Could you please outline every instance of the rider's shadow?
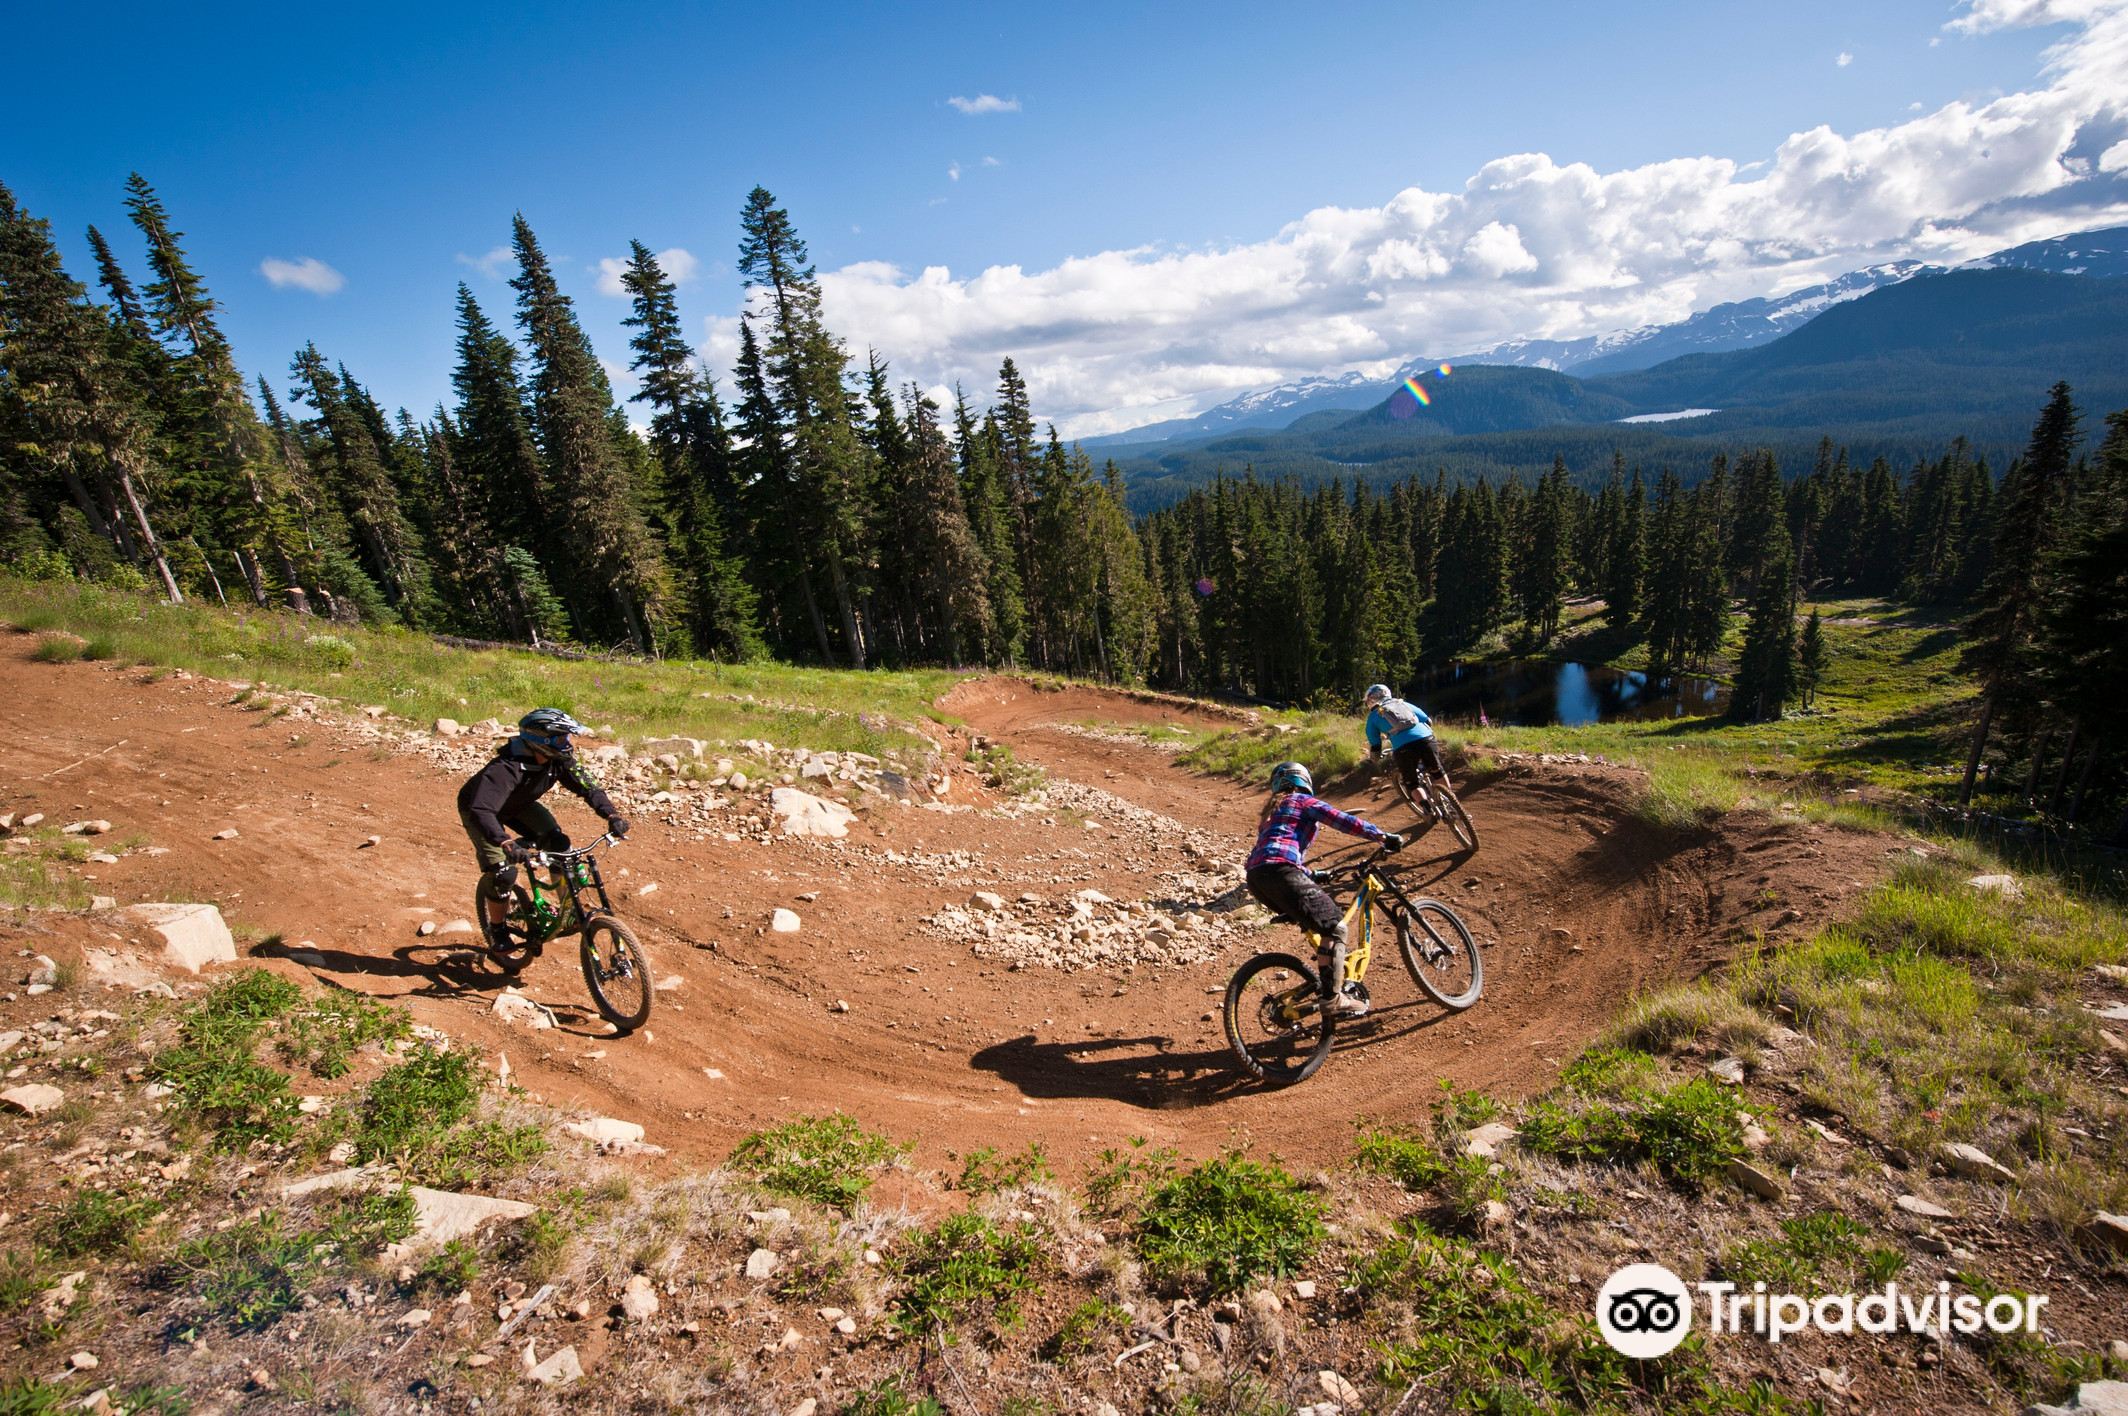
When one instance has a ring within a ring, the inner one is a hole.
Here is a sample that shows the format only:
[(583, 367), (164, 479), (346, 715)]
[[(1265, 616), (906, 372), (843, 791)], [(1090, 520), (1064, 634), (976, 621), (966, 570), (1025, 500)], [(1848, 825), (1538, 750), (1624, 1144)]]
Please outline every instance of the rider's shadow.
[[(386, 957), (312, 945), (298, 946), (276, 940), (261, 943), (250, 951), (254, 957), (286, 959), (308, 969), (324, 986), (356, 992), (334, 975), (406, 980), (409, 985), (397, 991), (381, 991), (368, 995), (383, 998), (454, 998), (490, 995), (512, 980), (489, 966), (479, 950), (445, 944), (403, 945)], [(550, 1003), (534, 998), (560, 1031), (589, 1038), (613, 1035), (602, 1019), (569, 1003)]]
[(1249, 1089), (1224, 1046), (1214, 1050), (1176, 1051), (1171, 1037), (1153, 1035), (1131, 1038), (1092, 1038), (1068, 1042), (1041, 1042), (1030, 1034), (986, 1047), (969, 1059), (976, 1068), (994, 1073), (1028, 1097), (1040, 1099), (1103, 1098), (1151, 1109), (1184, 1109), (1208, 1104)]

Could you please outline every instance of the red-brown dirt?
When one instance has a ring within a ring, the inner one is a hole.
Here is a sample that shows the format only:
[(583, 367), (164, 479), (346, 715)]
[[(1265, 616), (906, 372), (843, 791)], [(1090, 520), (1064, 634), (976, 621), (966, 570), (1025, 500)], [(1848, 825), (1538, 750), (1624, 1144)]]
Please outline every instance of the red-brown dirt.
[[(1545, 1086), (1635, 991), (1705, 971), (1750, 931), (1810, 928), (1883, 869), (1885, 841), (1835, 829), (1740, 814), (1698, 834), (1665, 833), (1631, 814), (1638, 777), (1622, 767), (1523, 765), (1461, 784), (1483, 848), (1465, 859), (1435, 830), (1402, 856), (1405, 886), (1452, 902), (1485, 946), (1486, 996), (1466, 1014), (1443, 1014), (1386, 958), (1371, 976), (1377, 1004), (1312, 1082), (1281, 1092), (1242, 1085), (1214, 1015), (1225, 979), (1252, 951), (1297, 945), (1291, 929), (1266, 928), (1204, 965), (1107, 972), (1010, 969), (925, 933), (921, 920), (978, 889), (1068, 891), (1094, 886), (1119, 901), (1143, 897), (1149, 884), (1116, 834), (988, 811), (867, 810), (845, 843), (679, 840), (648, 821), (610, 859), (658, 977), (679, 977), (641, 1033), (615, 1039), (591, 1010), (572, 952), (555, 948), (525, 972), (522, 986), (563, 1024), (535, 1034), (490, 1014), (502, 976), (463, 955), (464, 936), (416, 937), (419, 921), (470, 917), (474, 866), (452, 804), (459, 777), (336, 728), (231, 708), (228, 684), (104, 665), (31, 663), (31, 636), (0, 636), (0, 810), (111, 819), (113, 835), (169, 848), (83, 869), (94, 891), (126, 901), (189, 899), (216, 902), (265, 968), (403, 1001), (420, 1020), (511, 1064), (515, 1081), (548, 1103), (636, 1120), (679, 1161), (716, 1162), (746, 1132), (801, 1111), (840, 1109), (915, 1146), (919, 1166), (976, 1148), (1042, 1142), (1068, 1176), (1099, 1150), (1139, 1135), (1198, 1156), (1243, 1139), (1308, 1165), (1346, 1154), (1357, 1118), (1421, 1119), (1445, 1080), (1515, 1095)], [(1260, 794), (1177, 768), (1161, 750), (1058, 725), (1190, 721), (1196, 710), (1156, 699), (990, 678), (957, 687), (941, 709), (1054, 775), (1095, 786), (1229, 842), (1234, 866), (1247, 851)], [(66, 958), (121, 936), (116, 916), (18, 914), (15, 944)], [(1332, 798), (1399, 827), (1405, 809), (1365, 785), (1330, 784)], [(946, 878), (885, 860), (885, 852), (970, 852), (966, 876)], [(800, 934), (766, 932), (776, 906), (802, 913)], [(0, 1008), (0, 1023), (43, 1015), (29, 998)], [(590, 824), (573, 799), (559, 806), (566, 825)], [(1356, 844), (1326, 832), (1320, 859)]]

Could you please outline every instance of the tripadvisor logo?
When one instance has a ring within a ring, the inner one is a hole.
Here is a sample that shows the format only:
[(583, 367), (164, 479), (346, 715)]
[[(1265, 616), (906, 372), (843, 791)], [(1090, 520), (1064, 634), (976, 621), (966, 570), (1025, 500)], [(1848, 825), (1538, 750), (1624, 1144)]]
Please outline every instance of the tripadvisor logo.
[(1702, 1281), (1690, 1287), (1662, 1265), (1643, 1263), (1626, 1266), (1610, 1276), (1598, 1292), (1594, 1315), (1603, 1338), (1622, 1355), (1641, 1360), (1664, 1356), (1684, 1341), (1693, 1323), (1693, 1289), (1703, 1298), (1706, 1330), (1715, 1335), (1755, 1334), (1772, 1343), (1808, 1329), (1829, 1335), (1882, 1334), (1903, 1330), (1913, 1333), (2038, 1333), (2040, 1312), (2050, 1300), (2043, 1295), (1953, 1293), (1948, 1282), (1915, 1291), (1893, 1282), (1870, 1294), (1829, 1294), (1814, 1298), (1769, 1292), (1762, 1281), (1747, 1291), (1730, 1281)]

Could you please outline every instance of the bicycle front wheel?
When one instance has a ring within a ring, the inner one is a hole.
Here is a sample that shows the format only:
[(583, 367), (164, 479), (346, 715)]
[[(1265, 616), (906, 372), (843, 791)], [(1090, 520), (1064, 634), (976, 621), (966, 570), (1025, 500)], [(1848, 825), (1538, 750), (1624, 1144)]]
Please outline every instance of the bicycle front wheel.
[(1432, 788), (1435, 814), (1448, 825), (1459, 842), (1466, 851), (1475, 851), (1478, 845), (1478, 837), (1472, 820), (1452, 790), (1443, 783), (1435, 783)]
[(598, 915), (591, 919), (581, 934), (580, 952), (583, 975), (598, 1012), (624, 1033), (641, 1026), (650, 1014), (654, 984), (647, 960), (630, 927), (611, 915)]
[(1299, 959), (1284, 953), (1264, 953), (1249, 960), (1236, 971), (1227, 987), (1224, 1004), (1225, 1031), (1231, 1048), (1245, 1070), (1258, 1079), (1278, 1086), (1299, 1082), (1313, 1076), (1330, 1054), (1335, 1018), (1322, 1008), (1317, 974)]
[(1419, 899), (1407, 910), (1395, 910), (1395, 921), (1405, 967), (1419, 987), (1442, 1006), (1460, 1011), (1476, 1003), (1483, 989), (1483, 965), (1476, 943), (1466, 924), (1450, 907), (1433, 899)]
[[(500, 886), (493, 875), (483, 872), (476, 890), (474, 919), (488, 939), (487, 956), (508, 974), (514, 975), (522, 971), (537, 953), (537, 943), (529, 933), (521, 891)], [(501, 947), (494, 943), (489, 925), (488, 906), (498, 900), (505, 908), (505, 921), (502, 932), (509, 942)]]

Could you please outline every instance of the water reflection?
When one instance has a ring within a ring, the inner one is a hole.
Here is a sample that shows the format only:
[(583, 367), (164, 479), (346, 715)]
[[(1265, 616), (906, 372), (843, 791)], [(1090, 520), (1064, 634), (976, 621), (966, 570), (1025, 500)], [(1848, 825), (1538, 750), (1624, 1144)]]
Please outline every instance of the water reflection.
[(1595, 722), (1697, 716), (1722, 712), (1727, 695), (1718, 681), (1693, 677), (1653, 680), (1646, 673), (1567, 661), (1509, 660), (1477, 664), (1450, 664), (1421, 671), (1410, 695), (1435, 718), (1467, 722), (1483, 720), (1499, 725), (1585, 725)]

